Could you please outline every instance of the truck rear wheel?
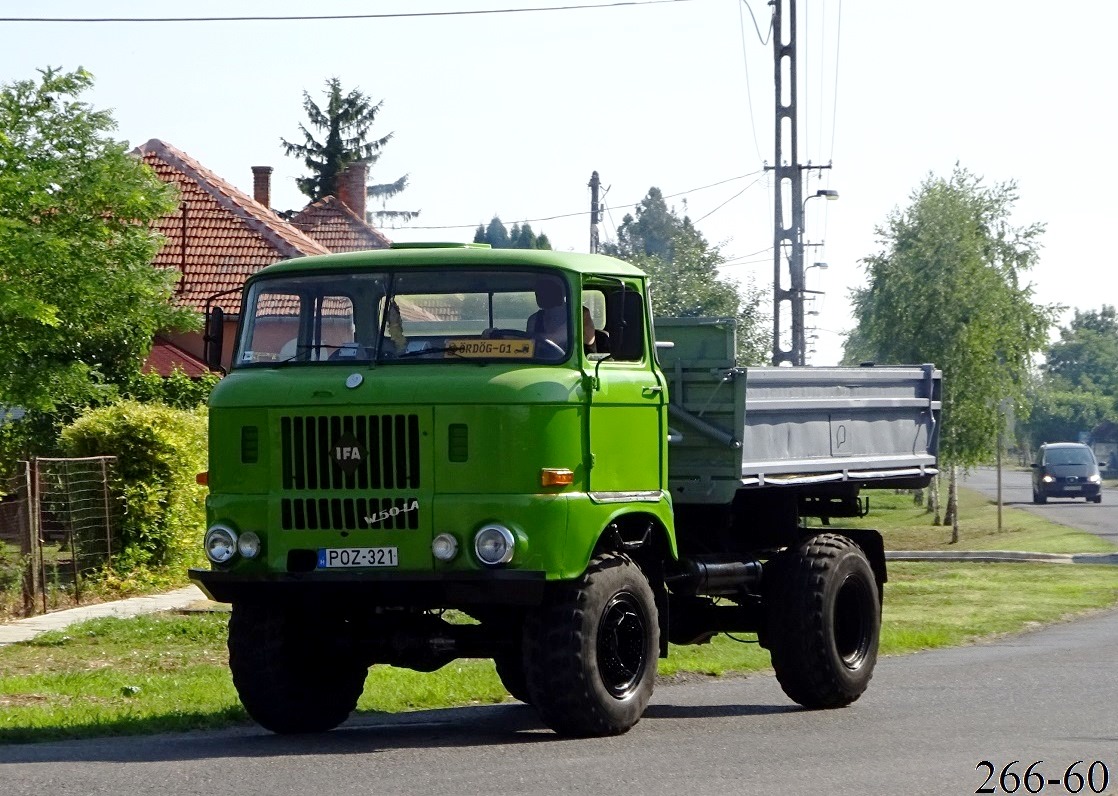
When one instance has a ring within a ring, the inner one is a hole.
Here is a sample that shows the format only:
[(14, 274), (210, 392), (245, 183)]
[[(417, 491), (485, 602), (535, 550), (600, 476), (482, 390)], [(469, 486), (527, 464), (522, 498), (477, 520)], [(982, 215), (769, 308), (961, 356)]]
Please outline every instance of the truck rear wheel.
[(362, 692), (367, 669), (352, 655), (331, 646), (330, 641), (344, 638), (344, 632), (333, 633), (330, 619), (293, 609), (250, 602), (236, 602), (230, 618), (228, 644), (232, 678), (242, 703), (251, 717), (264, 728), (280, 734), (324, 732), (343, 722), (354, 709)]
[(573, 736), (603, 736), (624, 733), (639, 721), (653, 692), (659, 646), (658, 616), (652, 588), (638, 566), (624, 554), (608, 553), (593, 558), (582, 578), (570, 584), (557, 585), (543, 606), (529, 614), (525, 630), (525, 670), (530, 700), (545, 723), (559, 734)]
[(818, 534), (780, 558), (773, 569), (774, 583), (766, 587), (768, 630), (766, 638), (776, 676), (786, 695), (802, 706), (813, 709), (842, 707), (858, 699), (868, 686), (876, 660), (880, 633), (881, 602), (878, 584), (865, 553), (851, 539), (835, 534)]

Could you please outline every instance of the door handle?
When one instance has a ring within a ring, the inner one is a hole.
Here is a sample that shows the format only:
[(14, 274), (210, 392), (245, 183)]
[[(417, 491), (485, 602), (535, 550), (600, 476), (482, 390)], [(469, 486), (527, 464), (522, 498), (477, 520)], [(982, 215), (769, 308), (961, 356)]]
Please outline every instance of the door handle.
[(642, 389), (642, 393), (663, 393), (663, 386), (659, 385), (643, 386)]

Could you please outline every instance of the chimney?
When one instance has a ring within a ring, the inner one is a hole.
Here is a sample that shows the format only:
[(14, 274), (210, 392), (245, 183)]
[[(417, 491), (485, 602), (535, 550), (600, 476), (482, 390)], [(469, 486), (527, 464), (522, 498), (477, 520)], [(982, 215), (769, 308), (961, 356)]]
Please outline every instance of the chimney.
[(260, 204), (269, 209), (271, 208), (270, 197), (270, 178), (274, 167), (268, 166), (252, 166), (254, 185), (254, 199)]
[(364, 222), (366, 215), (366, 203), (367, 163), (360, 161), (356, 161), (349, 164), (346, 168), (338, 177), (338, 185), (337, 198), (342, 202), (356, 215)]

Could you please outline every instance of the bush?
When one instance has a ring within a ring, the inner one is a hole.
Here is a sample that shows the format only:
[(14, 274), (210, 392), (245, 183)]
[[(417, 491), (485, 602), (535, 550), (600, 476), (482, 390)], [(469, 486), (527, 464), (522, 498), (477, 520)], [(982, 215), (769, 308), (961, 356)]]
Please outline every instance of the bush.
[(176, 366), (170, 376), (164, 377), (155, 372), (136, 374), (124, 390), (126, 397), (142, 402), (159, 402), (182, 409), (190, 409), (206, 404), (210, 393), (220, 379), (216, 373), (207, 373), (196, 379), (189, 378), (181, 368)]
[(113, 566), (119, 574), (139, 568), (176, 567), (200, 562), (205, 521), (205, 489), (196, 483), (196, 474), (206, 469), (207, 414), (205, 409), (183, 410), (162, 405), (129, 401), (89, 410), (62, 431), (61, 443), (69, 456), (116, 455), (112, 491), (122, 508), (116, 547), (119, 552)]

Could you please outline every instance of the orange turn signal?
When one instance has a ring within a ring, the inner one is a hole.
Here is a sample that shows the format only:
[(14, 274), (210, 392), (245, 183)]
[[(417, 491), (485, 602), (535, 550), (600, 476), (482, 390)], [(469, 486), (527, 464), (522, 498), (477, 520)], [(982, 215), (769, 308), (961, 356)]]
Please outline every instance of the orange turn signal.
[(204, 486), (208, 486), (208, 471), (204, 471), (206, 472), (201, 472), (196, 475), (196, 484)]
[(571, 485), (574, 479), (574, 474), (572, 470), (565, 468), (543, 468), (541, 471), (541, 485), (545, 487)]

